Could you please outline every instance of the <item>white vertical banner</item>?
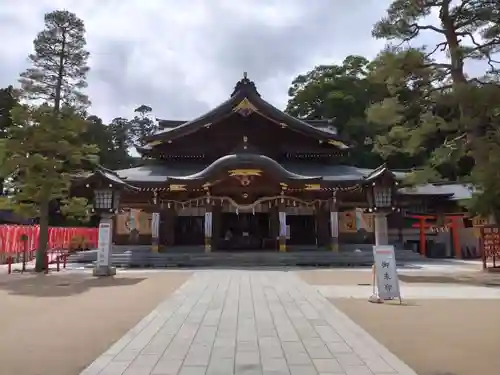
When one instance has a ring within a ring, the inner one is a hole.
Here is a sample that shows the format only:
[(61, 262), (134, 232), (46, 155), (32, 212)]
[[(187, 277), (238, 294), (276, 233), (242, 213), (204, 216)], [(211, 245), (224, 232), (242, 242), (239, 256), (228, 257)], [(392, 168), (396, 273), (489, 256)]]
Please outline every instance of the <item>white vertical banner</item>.
[(103, 267), (109, 266), (110, 258), (111, 245), (112, 227), (111, 223), (107, 222), (103, 222), (99, 224), (98, 235), (98, 251), (97, 266), (105, 266)]
[(338, 238), (339, 232), (339, 216), (337, 211), (331, 211), (330, 214), (330, 233), (332, 238)]
[(279, 221), (280, 227), (279, 236), (281, 237), (285, 237), (286, 239), (287, 233), (286, 214), (286, 212), (280, 211), (279, 214)]
[(160, 213), (154, 212), (156, 213), (152, 213), (152, 220), (151, 225), (152, 233), (152, 237), (155, 239), (159, 238), (160, 218)]
[(395, 257), (394, 246), (390, 245), (381, 245), (377, 246), (373, 246), (373, 250), (375, 265), (375, 276), (378, 293), (378, 297), (383, 300), (398, 298), (401, 303), (401, 297)]
[(205, 237), (210, 238), (212, 237), (212, 212), (208, 211), (210, 212), (205, 212), (204, 217), (204, 229)]

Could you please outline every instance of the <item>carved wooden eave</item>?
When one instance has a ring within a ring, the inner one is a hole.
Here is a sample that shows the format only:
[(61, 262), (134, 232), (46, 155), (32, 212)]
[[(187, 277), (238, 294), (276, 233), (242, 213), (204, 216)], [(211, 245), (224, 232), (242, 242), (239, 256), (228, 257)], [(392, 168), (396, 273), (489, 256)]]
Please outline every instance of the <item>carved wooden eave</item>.
[(146, 144), (146, 147), (151, 147), (151, 148), (159, 145), (163, 143), (161, 140), (156, 140), (151, 142), (150, 142)]
[(183, 184), (170, 184), (169, 187), (169, 191), (174, 192), (180, 192), (187, 191), (187, 185)]
[(317, 191), (321, 190), (321, 185), (319, 184), (306, 184), (304, 190), (309, 191)]
[(332, 139), (328, 140), (328, 144), (330, 144), (341, 149), (348, 149), (349, 147), (349, 146), (342, 142), (337, 140), (330, 140)]
[(263, 172), (262, 170), (258, 169), (234, 169), (228, 171), (230, 177), (241, 176), (261, 176)]

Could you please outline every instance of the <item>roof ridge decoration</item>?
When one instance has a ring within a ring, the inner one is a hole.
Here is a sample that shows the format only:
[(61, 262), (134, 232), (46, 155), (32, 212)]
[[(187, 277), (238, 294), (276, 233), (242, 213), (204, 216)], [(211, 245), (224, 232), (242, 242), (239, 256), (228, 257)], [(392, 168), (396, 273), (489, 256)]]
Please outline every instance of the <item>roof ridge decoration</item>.
[(260, 95), (256, 87), (255, 83), (248, 78), (248, 76), (247, 72), (243, 72), (243, 78), (239, 81), (237, 82), (233, 91), (231, 95), (231, 97), (233, 97), (239, 93), (244, 91), (248, 92), (252, 92), (260, 97)]

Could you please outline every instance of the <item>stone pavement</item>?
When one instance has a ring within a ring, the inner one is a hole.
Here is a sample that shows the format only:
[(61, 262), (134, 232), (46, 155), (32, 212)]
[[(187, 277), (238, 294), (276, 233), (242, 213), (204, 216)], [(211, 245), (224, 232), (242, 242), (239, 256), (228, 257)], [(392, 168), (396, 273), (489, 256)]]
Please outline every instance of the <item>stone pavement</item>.
[(196, 272), (179, 290), (166, 300), (79, 375), (210, 375), (241, 374), (290, 375), (329, 374), (362, 375), (384, 374), (415, 375), (417, 374), (331, 304), (313, 288), (290, 272), (278, 271), (205, 270)]

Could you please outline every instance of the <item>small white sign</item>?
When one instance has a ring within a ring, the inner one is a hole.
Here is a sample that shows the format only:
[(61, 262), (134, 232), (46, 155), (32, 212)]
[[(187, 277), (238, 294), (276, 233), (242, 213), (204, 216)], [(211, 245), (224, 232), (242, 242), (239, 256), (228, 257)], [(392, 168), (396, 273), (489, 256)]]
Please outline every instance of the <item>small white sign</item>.
[(97, 266), (109, 266), (110, 255), (111, 245), (111, 223), (100, 223), (98, 231), (98, 253)]
[(381, 245), (377, 246), (373, 246), (373, 250), (375, 265), (375, 276), (378, 293), (379, 298), (383, 300), (397, 298), (401, 300), (401, 297), (397, 272), (394, 247), (390, 245)]

